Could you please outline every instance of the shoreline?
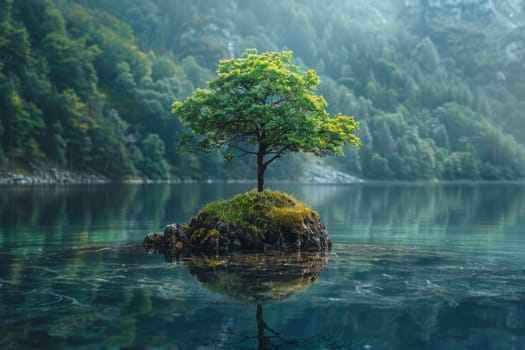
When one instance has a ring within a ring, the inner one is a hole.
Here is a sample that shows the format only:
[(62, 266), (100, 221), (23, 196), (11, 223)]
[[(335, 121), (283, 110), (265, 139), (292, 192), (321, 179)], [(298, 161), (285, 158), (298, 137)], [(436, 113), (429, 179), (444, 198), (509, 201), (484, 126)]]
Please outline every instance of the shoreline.
[[(44, 166), (35, 166), (25, 174), (14, 171), (0, 171), (0, 186), (5, 185), (86, 185), (119, 183), (136, 184), (163, 183), (236, 183), (256, 183), (255, 179), (205, 179), (201, 180), (191, 179), (180, 179), (180, 178), (160, 180), (154, 180), (137, 178), (117, 180), (113, 179), (94, 173), (76, 173), (60, 168)], [(317, 164), (313, 164), (307, 168), (305, 172), (296, 179), (284, 180), (277, 180), (267, 179), (268, 182), (287, 182), (321, 184), (347, 184), (364, 182), (364, 180), (343, 172), (336, 170), (329, 166), (325, 166)]]
[[(118, 184), (195, 184), (256, 184), (256, 181), (251, 179), (205, 179), (201, 180), (193, 179), (176, 179), (154, 180), (137, 178), (131, 179), (119, 180), (111, 179), (101, 175), (93, 173), (73, 173), (66, 170), (55, 168), (47, 168), (45, 169), (39, 169), (31, 174), (23, 174), (7, 171), (0, 171), (0, 187), (5, 186), (76, 185), (95, 185)], [(525, 179), (507, 180), (441, 180), (437, 179), (419, 180), (376, 180), (362, 179), (346, 174), (339, 173), (339, 176), (333, 176), (334, 172), (328, 171), (324, 174), (320, 174), (314, 165), (315, 172), (307, 171), (298, 179), (280, 180), (268, 178), (266, 183), (290, 183), (324, 185), (341, 185), (364, 184), (371, 185), (378, 184), (395, 183), (401, 185), (425, 185), (448, 184), (485, 184), (508, 183), (525, 183)]]
[(113, 182), (109, 178), (93, 173), (74, 173), (64, 170), (56, 168), (48, 168), (44, 169), (39, 169), (30, 174), (23, 174), (7, 171), (0, 171), (0, 185), (50, 185), (73, 184), (104, 184)]

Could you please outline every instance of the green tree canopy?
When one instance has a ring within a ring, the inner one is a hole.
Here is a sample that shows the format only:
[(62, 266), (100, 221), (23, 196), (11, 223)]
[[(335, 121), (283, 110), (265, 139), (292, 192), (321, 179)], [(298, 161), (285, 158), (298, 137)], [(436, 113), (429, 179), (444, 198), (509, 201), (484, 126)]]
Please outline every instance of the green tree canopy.
[(292, 152), (310, 152), (320, 156), (338, 154), (342, 154), (345, 144), (360, 145), (362, 141), (353, 133), (359, 128), (353, 117), (344, 116), (340, 112), (332, 119), (326, 109), (327, 103), (323, 97), (315, 94), (314, 90), (321, 81), (314, 70), (302, 71), (298, 66), (291, 63), (292, 51), (259, 53), (254, 50), (247, 50), (242, 58), (234, 58), (221, 61), (217, 69), (218, 76), (209, 83), (209, 89), (198, 89), (184, 101), (173, 102), (173, 111), (192, 132), (182, 137), (182, 149), (207, 151), (220, 150), (225, 151), (225, 159), (230, 160), (236, 156), (250, 154), (256, 156), (257, 164), (258, 190), (263, 192), (264, 184), (264, 173), (268, 165), (284, 154)]

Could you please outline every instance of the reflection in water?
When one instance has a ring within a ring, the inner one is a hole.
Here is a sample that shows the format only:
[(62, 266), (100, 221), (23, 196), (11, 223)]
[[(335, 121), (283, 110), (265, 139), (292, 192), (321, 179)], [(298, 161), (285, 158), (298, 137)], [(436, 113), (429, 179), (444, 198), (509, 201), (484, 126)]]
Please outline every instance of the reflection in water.
[[(258, 350), (266, 350), (272, 348), (271, 337), (275, 337), (284, 342), (278, 333), (268, 326), (263, 319), (263, 303), (281, 301), (289, 297), (293, 294), (309, 287), (319, 279), (320, 273), (328, 261), (328, 255), (321, 253), (286, 253), (280, 252), (249, 254), (240, 254), (210, 257), (203, 255), (194, 255), (180, 260), (180, 250), (171, 250), (151, 251), (164, 255), (164, 260), (173, 262), (173, 257), (185, 264), (189, 270), (207, 290), (244, 302), (257, 304), (256, 315)], [(267, 335), (266, 331), (270, 332), (271, 336)]]
[[(326, 256), (289, 256), (277, 255), (274, 266), (268, 256), (254, 257), (213, 258), (199, 257), (181, 259), (181, 263), (163, 264), (157, 255), (145, 254), (141, 246), (110, 245), (33, 254), (16, 254), (2, 253), (0, 261), (0, 348), (4, 349), (139, 349), (254, 349), (261, 344), (268, 348), (291, 349), (429, 349), (489, 349), (500, 350), (525, 348), (525, 267), (518, 261), (502, 256), (494, 256), (375, 244), (343, 244), (334, 244), (329, 264)], [(247, 310), (246, 301), (254, 302)], [(245, 273), (239, 265), (247, 265)]]
[(283, 300), (291, 295), (308, 287), (318, 280), (321, 270), (326, 264), (329, 256), (318, 253), (268, 253), (264, 254), (242, 254), (213, 258), (199, 257), (192, 257), (185, 261), (191, 274), (197, 277), (205, 288), (213, 292), (225, 295), (244, 302), (254, 303), (269, 302)]
[(245, 302), (257, 303), (256, 315), (258, 350), (267, 350), (271, 347), (270, 339), (264, 331), (269, 330), (274, 337), (280, 335), (271, 329), (263, 319), (263, 302), (280, 301), (299, 291), (303, 290), (318, 280), (320, 272), (327, 262), (328, 256), (318, 253), (313, 254), (297, 253), (289, 254), (275, 253), (267, 254), (249, 254), (226, 256), (219, 259), (211, 259), (200, 257), (194, 257), (188, 261), (189, 270), (207, 289), (216, 293), (223, 294)]
[[(360, 349), (383, 350), (408, 349), (487, 349), (494, 350), (525, 349), (525, 189), (523, 184), (469, 184), (365, 184), (334, 186), (278, 185), (279, 189), (289, 192), (319, 211), (334, 244), (329, 264), (307, 265), (307, 273), (301, 274), (300, 263), (280, 261), (282, 270), (290, 263), (293, 279), (276, 281), (272, 286), (284, 300), (272, 302), (268, 283), (251, 283), (259, 288), (238, 288), (248, 277), (226, 271), (246, 262), (240, 260), (229, 263), (222, 258), (209, 260), (208, 268), (202, 257), (164, 264), (158, 256), (145, 254), (141, 244), (145, 233), (173, 222), (184, 223), (207, 202), (224, 198), (249, 189), (253, 185), (194, 184), (176, 185), (158, 184), (146, 185), (1, 187), (0, 195), (0, 349), (142, 349), (213, 350), (257, 348), (257, 302), (261, 302), (259, 327), (271, 344), (282, 349)], [(269, 268), (256, 270), (252, 273), (263, 276)], [(319, 279), (308, 287), (316, 278), (316, 269), (322, 269)], [(217, 291), (229, 291), (228, 297)], [(247, 310), (246, 301), (254, 302)], [(192, 262), (195, 274), (189, 273)], [(276, 331), (277, 336), (263, 325)]]
[(265, 333), (266, 330), (268, 330), (275, 335), (278, 336), (278, 334), (266, 325), (266, 324), (263, 319), (263, 307), (261, 303), (257, 303), (256, 318), (257, 327), (258, 331), (257, 334), (258, 344), (258, 350), (265, 350), (269, 349), (268, 346), (269, 341)]
[(433, 184), (402, 184), (374, 183), (348, 186), (300, 187), (297, 190), (302, 192), (300, 199), (306, 198), (309, 204), (318, 211), (328, 229), (332, 242), (361, 242), (410, 245), (441, 246), (446, 245), (462, 251), (513, 251), (520, 256), (525, 238), (522, 233), (525, 222), (525, 183), (455, 183)]

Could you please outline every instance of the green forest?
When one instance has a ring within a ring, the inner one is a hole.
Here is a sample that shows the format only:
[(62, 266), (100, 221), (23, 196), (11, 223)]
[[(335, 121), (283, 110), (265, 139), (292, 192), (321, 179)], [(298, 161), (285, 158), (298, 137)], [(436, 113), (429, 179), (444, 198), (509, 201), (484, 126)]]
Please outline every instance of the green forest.
[[(256, 48), (258, 52), (292, 50), (294, 63), (306, 69), (313, 69), (322, 77), (318, 92), (328, 101), (330, 114), (342, 113), (354, 116), (360, 123), (359, 137), (363, 143), (360, 149), (348, 148), (343, 157), (323, 158), (324, 164), (365, 179), (384, 180), (514, 180), (525, 178), (525, 2), (505, 0), (487, 7), (488, 0), (464, 1), (433, 1), (298, 0), (276, 1), (242, 0), (0, 0), (0, 171), (29, 170), (40, 164), (81, 172), (94, 172), (116, 180), (139, 178), (157, 180), (255, 179), (256, 165), (249, 157), (225, 163), (221, 154), (178, 154), (177, 148), (184, 130), (177, 116), (170, 113), (172, 102), (185, 98), (214, 78), (219, 60), (240, 56), (248, 48)], [(268, 172), (268, 178), (298, 179), (313, 160), (309, 155), (297, 154), (276, 162)]]

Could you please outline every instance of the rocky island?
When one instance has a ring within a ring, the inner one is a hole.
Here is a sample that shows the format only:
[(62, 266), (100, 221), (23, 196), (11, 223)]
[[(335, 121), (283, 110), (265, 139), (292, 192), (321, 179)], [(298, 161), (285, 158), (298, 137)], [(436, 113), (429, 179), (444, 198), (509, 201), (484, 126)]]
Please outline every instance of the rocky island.
[(267, 190), (260, 192), (253, 190), (222, 201), (209, 203), (194, 217), (186, 225), (174, 224), (168, 225), (164, 230), (163, 234), (151, 233), (146, 236), (143, 243), (145, 249), (157, 251), (186, 250), (223, 253), (280, 251), (287, 252), (330, 252), (331, 246), (325, 225), (320, 221), (319, 214), (298, 201), (291, 196), (280, 192)]

